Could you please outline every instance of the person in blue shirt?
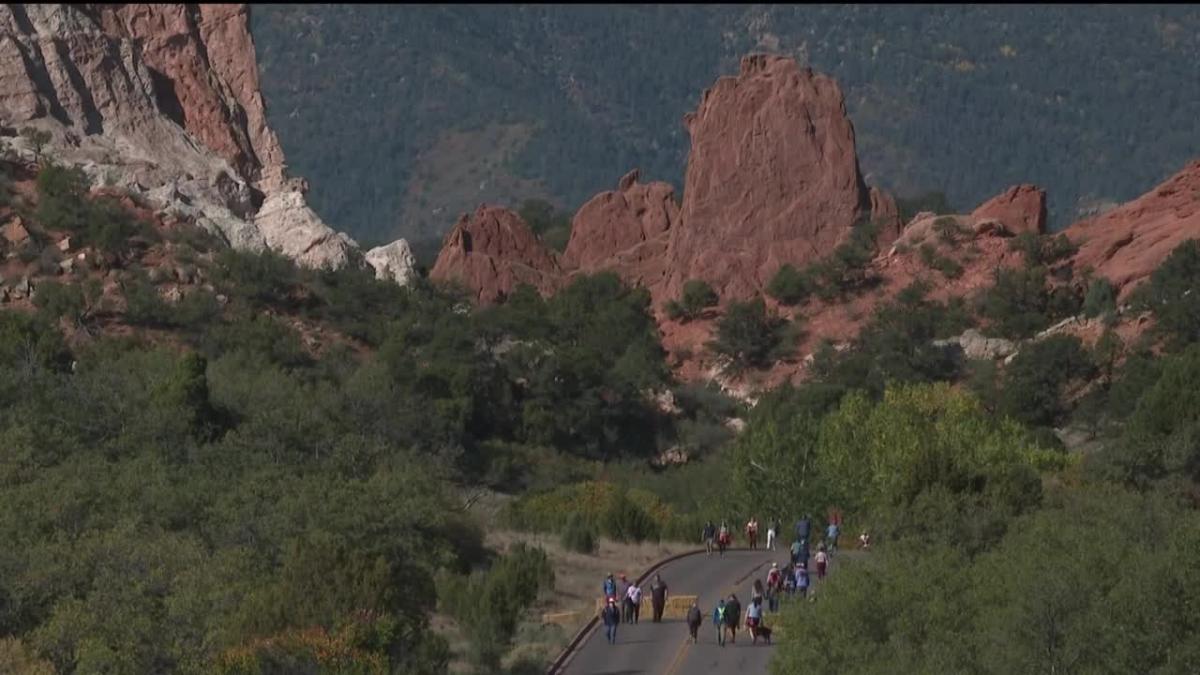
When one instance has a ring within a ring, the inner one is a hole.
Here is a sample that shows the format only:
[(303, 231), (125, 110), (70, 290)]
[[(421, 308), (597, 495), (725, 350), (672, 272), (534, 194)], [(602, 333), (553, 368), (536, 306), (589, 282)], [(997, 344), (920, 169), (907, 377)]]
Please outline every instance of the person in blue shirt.
[(718, 645), (723, 647), (725, 643), (725, 639), (726, 605), (724, 598), (721, 598), (714, 609), (713, 618), (713, 624), (716, 628)]
[(603, 582), (603, 593), (606, 598), (616, 598), (617, 594), (617, 587), (616, 582), (612, 573), (610, 573)]
[(837, 543), (840, 532), (839, 526), (835, 522), (831, 522), (828, 526), (826, 532), (826, 539), (829, 553), (833, 553), (837, 548)]
[(796, 525), (796, 538), (806, 543), (810, 535), (811, 523), (811, 515), (805, 515), (805, 517), (798, 521)]

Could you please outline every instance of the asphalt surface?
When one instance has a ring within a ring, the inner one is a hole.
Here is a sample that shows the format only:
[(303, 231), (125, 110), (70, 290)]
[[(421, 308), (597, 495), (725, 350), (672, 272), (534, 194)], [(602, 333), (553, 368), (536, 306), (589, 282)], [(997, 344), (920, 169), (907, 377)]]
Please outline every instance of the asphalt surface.
[[(643, 610), (640, 623), (635, 625), (623, 624), (618, 628), (616, 644), (607, 644), (603, 624), (599, 625), (578, 649), (562, 672), (568, 675), (676, 675), (686, 673), (736, 673), (740, 675), (765, 675), (774, 648), (761, 642), (753, 646), (744, 628), (744, 616), (754, 579), (764, 580), (772, 562), (778, 562), (783, 569), (788, 563), (788, 551), (781, 547), (776, 552), (742, 550), (728, 551), (722, 556), (692, 555), (673, 562), (659, 572), (668, 587), (668, 595), (699, 595), (698, 602), (705, 618), (697, 644), (691, 644), (686, 624), (683, 620), (665, 620), (658, 625), (649, 621), (649, 612)], [(716, 600), (735, 593), (742, 605), (742, 627), (738, 629), (737, 643), (719, 647), (711, 617)], [(837, 560), (844, 552), (830, 560), (830, 571), (836, 568)], [(775, 625), (774, 615), (767, 614), (766, 626)], [(815, 566), (810, 559), (812, 582), (816, 584)], [(597, 579), (597, 589), (603, 580)]]

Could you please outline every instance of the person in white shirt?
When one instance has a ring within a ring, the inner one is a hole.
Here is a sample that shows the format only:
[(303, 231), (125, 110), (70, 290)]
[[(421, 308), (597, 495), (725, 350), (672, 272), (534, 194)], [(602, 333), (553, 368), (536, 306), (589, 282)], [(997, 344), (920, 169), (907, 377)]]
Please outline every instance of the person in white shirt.
[(630, 623), (637, 624), (639, 619), (642, 596), (642, 589), (638, 586), (631, 583), (626, 594), (626, 605), (629, 610), (629, 614), (625, 623)]

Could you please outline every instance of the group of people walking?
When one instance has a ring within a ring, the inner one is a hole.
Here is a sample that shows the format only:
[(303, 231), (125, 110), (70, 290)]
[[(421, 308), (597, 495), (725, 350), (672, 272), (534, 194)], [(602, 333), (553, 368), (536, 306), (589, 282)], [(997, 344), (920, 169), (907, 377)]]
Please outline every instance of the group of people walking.
[[(712, 622), (716, 629), (718, 645), (735, 644), (739, 626), (744, 626), (755, 645), (761, 638), (769, 644), (771, 631), (763, 622), (765, 614), (779, 612), (781, 599), (796, 596), (808, 598), (810, 585), (810, 537), (813, 525), (811, 516), (807, 515), (796, 523), (794, 540), (789, 549), (789, 563), (782, 565), (773, 561), (764, 581), (756, 578), (751, 588), (749, 604), (745, 608), (743, 623), (743, 605), (734, 594), (719, 599), (712, 612)], [(623, 573), (618, 580), (610, 573), (603, 584), (606, 601), (601, 612), (608, 642), (615, 645), (617, 628), (622, 622), (637, 624), (643, 590), (636, 584), (630, 584)], [(832, 514), (821, 541), (811, 559), (817, 579), (825, 578), (832, 554), (837, 550), (840, 533), (840, 516)], [(711, 556), (714, 547), (722, 557), (732, 540), (730, 529), (723, 521), (719, 528), (710, 520), (704, 527), (702, 535), (707, 555)], [(650, 587), (654, 623), (660, 622), (665, 607), (667, 586), (657, 573)], [(691, 642), (697, 643), (705, 615), (697, 602), (693, 602), (685, 616)], [(784, 532), (777, 517), (767, 528), (766, 549), (774, 552)], [(743, 529), (750, 549), (758, 549), (759, 522), (753, 516)], [(870, 537), (864, 531), (859, 538), (860, 547), (869, 548)]]
[[(603, 590), (605, 597), (605, 603), (601, 613), (601, 618), (606, 628), (606, 636), (610, 644), (615, 643), (618, 624), (638, 624), (643, 594), (642, 588), (637, 584), (629, 582), (625, 574), (619, 575), (619, 582), (611, 572), (603, 581)], [(649, 587), (652, 610), (652, 622), (657, 623), (661, 622), (666, 602), (668, 586), (657, 573)]]

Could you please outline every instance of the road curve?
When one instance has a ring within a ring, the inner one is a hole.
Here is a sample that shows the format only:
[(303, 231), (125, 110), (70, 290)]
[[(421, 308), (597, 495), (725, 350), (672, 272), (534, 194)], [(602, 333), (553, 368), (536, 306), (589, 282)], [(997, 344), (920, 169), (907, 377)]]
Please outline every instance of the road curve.
[[(641, 622), (636, 625), (623, 624), (619, 627), (615, 646), (607, 643), (601, 624), (578, 647), (560, 672), (566, 675), (673, 675), (704, 672), (749, 675), (765, 674), (773, 648), (762, 644), (751, 645), (748, 634), (739, 629), (737, 643), (718, 647), (711, 619), (712, 610), (718, 598), (735, 593), (743, 605), (743, 617), (754, 579), (764, 579), (772, 561), (785, 568), (788, 558), (787, 550), (772, 551), (728, 550), (724, 556), (699, 554), (683, 557), (668, 564), (659, 571), (668, 587), (669, 595), (696, 595), (705, 617), (698, 644), (691, 645), (684, 620), (667, 620), (657, 625), (648, 620), (648, 612), (643, 612)], [(766, 625), (774, 625), (773, 617), (769, 616)]]

